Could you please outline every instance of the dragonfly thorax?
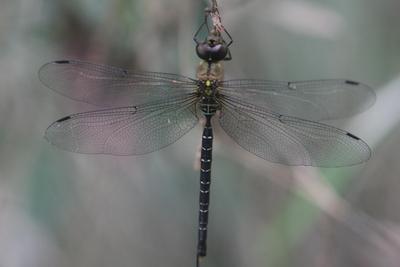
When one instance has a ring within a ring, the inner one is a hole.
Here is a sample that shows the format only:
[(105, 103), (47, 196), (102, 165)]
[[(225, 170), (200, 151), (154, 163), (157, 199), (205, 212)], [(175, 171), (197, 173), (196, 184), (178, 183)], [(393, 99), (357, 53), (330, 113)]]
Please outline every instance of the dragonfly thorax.
[(214, 98), (216, 96), (217, 90), (218, 81), (214, 80), (206, 80), (204, 81), (199, 81), (199, 83), (198, 92), (200, 97), (210, 98)]
[(198, 93), (200, 98), (199, 105), (200, 109), (202, 110), (205, 115), (214, 115), (219, 108), (219, 105), (216, 99), (216, 96), (218, 92), (218, 81), (214, 80), (208, 80), (204, 81), (199, 81)]
[(224, 77), (224, 70), (223, 66), (221, 62), (215, 62), (213, 63), (205, 61), (201, 61), (197, 68), (196, 72), (196, 76), (198, 80), (203, 81), (211, 80), (222, 81)]

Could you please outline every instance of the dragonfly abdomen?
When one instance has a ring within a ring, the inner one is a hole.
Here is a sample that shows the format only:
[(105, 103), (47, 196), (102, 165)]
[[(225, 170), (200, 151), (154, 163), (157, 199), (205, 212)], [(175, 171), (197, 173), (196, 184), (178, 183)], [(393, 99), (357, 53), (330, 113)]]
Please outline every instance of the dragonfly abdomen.
[(209, 207), (210, 193), (211, 173), (212, 151), (213, 135), (211, 123), (211, 115), (206, 115), (206, 124), (204, 128), (202, 137), (201, 160), (200, 184), (199, 205), (199, 218), (198, 241), (198, 251), (197, 253), (200, 258), (206, 256), (206, 249), (207, 233), (208, 219)]
[(216, 103), (202, 103), (201, 101), (200, 106), (200, 108), (206, 117), (207, 116), (211, 116), (215, 115), (216, 111), (219, 109), (219, 105)]

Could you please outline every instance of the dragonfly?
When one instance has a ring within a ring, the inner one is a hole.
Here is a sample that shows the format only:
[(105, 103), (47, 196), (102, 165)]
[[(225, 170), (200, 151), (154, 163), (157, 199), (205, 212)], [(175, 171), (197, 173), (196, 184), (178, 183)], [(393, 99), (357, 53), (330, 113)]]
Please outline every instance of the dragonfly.
[[(40, 68), (39, 77), (43, 84), (56, 92), (72, 99), (101, 107), (97, 110), (69, 115), (54, 122), (46, 129), (45, 138), (56, 147), (69, 151), (88, 154), (141, 155), (159, 150), (175, 142), (196, 126), (201, 119), (205, 121), (202, 134), (200, 164), (200, 183), (197, 251), (197, 262), (207, 254), (207, 236), (210, 195), (213, 136), (213, 123), (219, 123), (222, 129), (241, 147), (254, 155), (270, 162), (288, 165), (323, 167), (349, 166), (365, 162), (371, 157), (371, 150), (365, 142), (353, 134), (321, 122), (355, 115), (369, 108), (375, 101), (375, 93), (369, 86), (352, 80), (338, 79), (303, 81), (276, 81), (249, 79), (224, 79), (224, 62), (232, 59), (230, 48), (234, 40), (223, 26), (216, 8), (206, 10), (204, 21), (194, 36), (196, 52), (201, 61), (196, 70), (196, 78), (170, 73), (134, 71), (77, 60), (60, 60), (47, 63)], [(201, 32), (205, 32), (206, 37), (201, 37)]]

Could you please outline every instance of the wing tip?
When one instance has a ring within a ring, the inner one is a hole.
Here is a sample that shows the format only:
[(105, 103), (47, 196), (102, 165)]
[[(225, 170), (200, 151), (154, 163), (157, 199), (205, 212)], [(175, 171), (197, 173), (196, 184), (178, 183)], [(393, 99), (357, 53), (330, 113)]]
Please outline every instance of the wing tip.
[(51, 87), (47, 78), (46, 77), (46, 72), (48, 67), (52, 65), (65, 64), (69, 64), (72, 62), (69, 60), (57, 60), (55, 61), (47, 62), (40, 67), (38, 73), (39, 80), (47, 87), (51, 88)]

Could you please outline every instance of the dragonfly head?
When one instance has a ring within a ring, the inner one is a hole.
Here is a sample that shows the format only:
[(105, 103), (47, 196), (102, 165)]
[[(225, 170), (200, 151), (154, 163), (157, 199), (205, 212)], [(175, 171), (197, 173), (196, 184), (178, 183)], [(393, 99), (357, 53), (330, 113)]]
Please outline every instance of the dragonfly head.
[(211, 31), (209, 35), (204, 42), (198, 43), (196, 47), (196, 51), (198, 56), (202, 59), (208, 62), (215, 62), (219, 61), (224, 60), (228, 57), (229, 49), (226, 43), (222, 37), (221, 34), (215, 31)]

